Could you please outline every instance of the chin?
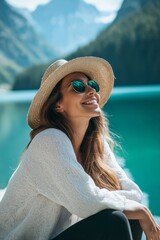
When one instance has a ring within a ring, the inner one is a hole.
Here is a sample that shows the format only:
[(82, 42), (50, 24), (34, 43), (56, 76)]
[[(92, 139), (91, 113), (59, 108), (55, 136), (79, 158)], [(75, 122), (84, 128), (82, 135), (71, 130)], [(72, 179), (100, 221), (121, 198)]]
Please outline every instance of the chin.
[(101, 115), (101, 109), (97, 109), (95, 112), (94, 110), (93, 117), (97, 117)]

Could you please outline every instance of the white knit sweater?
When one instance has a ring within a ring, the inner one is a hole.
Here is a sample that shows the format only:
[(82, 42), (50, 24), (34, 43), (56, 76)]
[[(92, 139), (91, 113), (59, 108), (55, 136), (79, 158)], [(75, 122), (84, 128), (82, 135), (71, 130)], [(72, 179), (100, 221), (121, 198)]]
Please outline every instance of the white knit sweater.
[(115, 169), (122, 185), (122, 190), (112, 191), (105, 189), (101, 189), (95, 185), (90, 176), (86, 174), (82, 167), (77, 160), (71, 143), (68, 137), (62, 131), (55, 129), (47, 129), (37, 135), (33, 140), (29, 147), (24, 153), (21, 161), (17, 169), (12, 176), (10, 180), (5, 194), (0, 204), (0, 240), (44, 240), (51, 239), (64, 230), (81, 219), (85, 218), (106, 208), (117, 209), (123, 211), (125, 208), (125, 198), (137, 201), (141, 201), (141, 192), (139, 188), (134, 182), (130, 180), (122, 169), (117, 163), (114, 156), (106, 142), (105, 145), (105, 158), (107, 164), (111, 167)]

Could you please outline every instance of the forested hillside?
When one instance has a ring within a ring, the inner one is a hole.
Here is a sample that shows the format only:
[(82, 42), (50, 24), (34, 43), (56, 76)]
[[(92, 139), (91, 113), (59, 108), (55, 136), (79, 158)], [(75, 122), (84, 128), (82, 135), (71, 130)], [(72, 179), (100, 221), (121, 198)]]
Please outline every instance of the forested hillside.
[[(82, 48), (80, 48), (76, 51), (68, 56), (64, 56), (64, 58), (69, 59), (80, 56), (92, 55), (104, 58), (110, 62), (113, 67), (116, 78), (115, 85), (141, 85), (160, 84), (160, 43), (160, 0), (124, 0), (121, 8), (115, 20), (112, 24), (99, 34), (95, 41), (94, 41)], [(25, 72), (25, 80), (20, 75), (17, 79), (15, 83), (14, 89), (19, 89), (23, 88), (24, 82), (31, 74), (36, 84), (37, 89), (41, 80), (41, 71), (34, 76), (33, 75), (33, 69)], [(32, 90), (34, 84), (31, 83), (25, 87)]]
[[(160, 0), (149, 0), (144, 2), (144, 0), (130, 1), (130, 8), (129, 5), (128, 0), (124, 0), (124, 2), (121, 8), (117, 17), (111, 26), (102, 32), (97, 38), (97, 39), (90, 44), (80, 49), (67, 57), (70, 59), (78, 56), (91, 55), (102, 57), (106, 59), (110, 62), (113, 67), (115, 73), (116, 79), (116, 85), (129, 85), (152, 84), (156, 84), (160, 83), (160, 43)], [(131, 3), (132, 1), (134, 4), (133, 6)], [(126, 12), (128, 7), (128, 13)]]
[(37, 63), (47, 62), (54, 57), (58, 56), (57, 52), (53, 49), (43, 37), (43, 36), (39, 34), (36, 30), (28, 21), (22, 13), (8, 4), (5, 0), (0, 0), (0, 84), (12, 84), (14, 77), (17, 73), (21, 71), (25, 68)]

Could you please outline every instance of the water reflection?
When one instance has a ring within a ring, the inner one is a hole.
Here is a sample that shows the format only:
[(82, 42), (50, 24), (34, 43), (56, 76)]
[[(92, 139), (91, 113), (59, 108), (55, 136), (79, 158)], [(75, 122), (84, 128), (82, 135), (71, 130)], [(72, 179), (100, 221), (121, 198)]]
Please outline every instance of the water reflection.
[[(160, 163), (160, 101), (160, 86), (149, 88), (121, 88), (115, 89), (112, 96), (107, 105), (103, 108), (109, 117), (111, 129), (122, 137), (121, 142), (124, 151), (118, 151), (117, 156), (118, 154), (120, 160), (125, 159), (125, 168), (129, 170), (135, 180), (141, 188), (149, 197), (145, 197), (144, 201), (149, 201), (149, 206), (153, 213), (160, 216), (160, 179), (159, 175)], [(11, 175), (16, 167), (19, 161), (21, 155), (29, 140), (29, 132), (30, 130), (26, 123), (26, 116), (30, 102), (35, 94), (35, 91), (24, 91), (20, 92), (12, 92), (8, 94), (0, 94), (0, 189), (5, 188)]]

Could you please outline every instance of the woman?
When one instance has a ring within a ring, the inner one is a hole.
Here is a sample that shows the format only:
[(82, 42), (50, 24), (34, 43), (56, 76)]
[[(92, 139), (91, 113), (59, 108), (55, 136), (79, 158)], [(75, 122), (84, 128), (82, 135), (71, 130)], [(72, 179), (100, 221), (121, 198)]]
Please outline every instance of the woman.
[(114, 76), (111, 67), (108, 62), (102, 59), (94, 57), (83, 57), (70, 60), (72, 61), (59, 60), (49, 66), (42, 79), (42, 83), (40, 88), (32, 102), (28, 114), (28, 123), (32, 130), (30, 135), (31, 139), (23, 155), (20, 163), (17, 169), (13, 175), (8, 185), (7, 190), (0, 204), (0, 239), (14, 239), (45, 240), (49, 239), (62, 240), (113, 240), (118, 239), (129, 240), (133, 239), (137, 240), (141, 239), (142, 229), (146, 235), (147, 240), (155, 240), (160, 239), (160, 230), (152, 215), (148, 209), (140, 203), (142, 194), (138, 186), (128, 178), (116, 161), (113, 153), (110, 147), (113, 143), (105, 120), (101, 109), (108, 99), (112, 89), (114, 81)]

